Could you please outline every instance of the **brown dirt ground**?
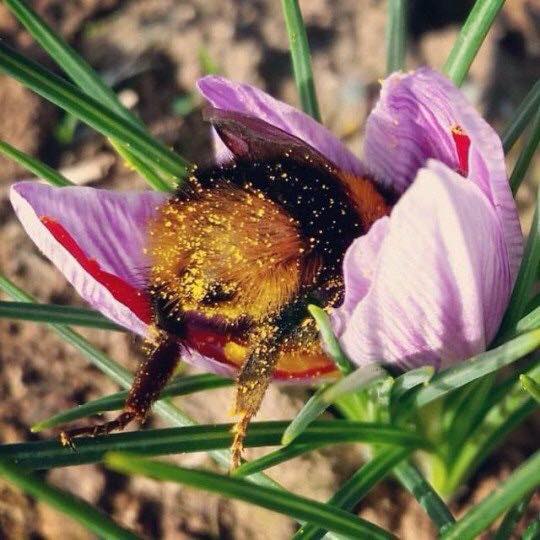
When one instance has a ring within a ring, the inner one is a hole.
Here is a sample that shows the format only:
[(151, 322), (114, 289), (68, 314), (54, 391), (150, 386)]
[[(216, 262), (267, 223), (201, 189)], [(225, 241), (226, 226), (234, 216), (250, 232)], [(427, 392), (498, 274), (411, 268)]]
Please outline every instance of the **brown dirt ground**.
[[(58, 0), (40, 0), (32, 3), (127, 98), (157, 135), (195, 162), (210, 160), (210, 141), (197, 109), (184, 116), (175, 115), (171, 106), (177, 97), (188, 95), (201, 71), (197, 53), (204, 47), (224, 75), (259, 85), (285, 101), (297, 103), (278, 0), (210, 2), (162, 0), (83, 0), (65, 3)], [(73, 492), (110, 513), (114, 518), (149, 538), (174, 540), (186, 538), (277, 539), (290, 537), (295, 525), (288, 519), (254, 507), (184, 488), (140, 479), (126, 479), (97, 465), (55, 470), (46, 475), (50, 481)], [(384, 5), (370, 0), (315, 0), (302, 3), (312, 50), (319, 98), (325, 122), (355, 149), (360, 148), (363, 123), (377, 93), (378, 81), (384, 74)], [(0, 324), (0, 442), (11, 442), (35, 439), (28, 426), (57, 411), (115, 391), (114, 385), (44, 326), (2, 320)], [(63, 167), (79, 181), (114, 189), (143, 188), (142, 182), (125, 169), (99, 137), (84, 128), (77, 129), (72, 145), (61, 146), (52, 134), (62, 114), (4, 76), (0, 80), (0, 137), (54, 166)], [(465, 90), (497, 127), (503, 126), (516, 105), (539, 75), (540, 36), (538, 32), (539, 0), (511, 0), (507, 4), (473, 66)], [(35, 249), (14, 218), (6, 198), (11, 180), (24, 177), (24, 172), (2, 158), (0, 170), (0, 270), (42, 301), (76, 305), (81, 302), (58, 273)], [(0, 482), (0, 539), (87, 539), (93, 536), (58, 513)], [(441, 67), (470, 1), (439, 3), (428, 0), (411, 1), (412, 48), (407, 61), (410, 68), (423, 63)], [(295, 492), (324, 501), (360, 464), (358, 449), (351, 446), (313, 453), (271, 471), (274, 478)], [(377, 488), (359, 508), (359, 514), (390, 529), (405, 540), (435, 538), (434, 530), (416, 502), (390, 481)], [(537, 447), (539, 422), (531, 421), (489, 459), (452, 507), (459, 514), (487, 494)], [(178, 399), (179, 406), (202, 422), (228, 421), (229, 389)], [(122, 364), (134, 370), (140, 354), (138, 342), (127, 336), (87, 330), (81, 332)], [(271, 388), (259, 418), (264, 419), (289, 419), (305, 400), (304, 390)], [(0, 34), (40, 62), (47, 59), (0, 5)], [(519, 197), (525, 228), (530, 221), (530, 205), (540, 177), (538, 160)], [(178, 461), (191, 466), (214, 467), (204, 454), (180, 457)], [(538, 495), (531, 506), (538, 513), (540, 502)]]

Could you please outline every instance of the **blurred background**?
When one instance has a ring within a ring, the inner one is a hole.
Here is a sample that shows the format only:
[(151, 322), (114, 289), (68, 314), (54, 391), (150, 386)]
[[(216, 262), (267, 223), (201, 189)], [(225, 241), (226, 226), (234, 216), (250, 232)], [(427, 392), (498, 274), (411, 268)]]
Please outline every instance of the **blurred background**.
[[(208, 127), (201, 121), (200, 102), (193, 88), (197, 78), (207, 73), (219, 73), (233, 79), (257, 85), (282, 100), (298, 105), (279, 0), (226, 0), (218, 3), (201, 0), (36, 0), (30, 3), (53, 27), (77, 49), (162, 140), (193, 162), (204, 163), (212, 159)], [(127, 479), (95, 465), (54, 470), (48, 479), (101, 507), (119, 521), (149, 538), (164, 539), (285, 539), (295, 530), (289, 519), (260, 509), (185, 488), (141, 479)], [(378, 0), (312, 0), (300, 2), (312, 52), (316, 86), (324, 123), (360, 154), (365, 118), (377, 98), (380, 79), (384, 77), (386, 2)], [(116, 391), (115, 385), (43, 326), (0, 320), (0, 442), (35, 439), (28, 426), (62, 409)], [(54, 166), (76, 183), (116, 189), (142, 189), (146, 185), (121, 162), (101, 137), (6, 77), (0, 75), (0, 138)], [(502, 130), (517, 105), (540, 76), (540, 0), (508, 0), (473, 65), (463, 89), (497, 130)], [(0, 270), (43, 302), (78, 305), (82, 303), (58, 272), (41, 256), (15, 220), (6, 196), (10, 182), (26, 176), (16, 165), (0, 157)], [(408, 68), (424, 64), (440, 69), (473, 2), (468, 0), (410, 0)], [(300, 457), (271, 471), (274, 478), (295, 492), (324, 501), (361, 463), (359, 448), (349, 445)], [(50, 508), (23, 495), (0, 481), (0, 539), (87, 539), (93, 536)], [(416, 502), (389, 481), (375, 490), (358, 509), (361, 515), (389, 529), (405, 539), (433, 539), (434, 531)], [(511, 436), (503, 448), (489, 459), (452, 505), (458, 514), (491, 491), (538, 443), (530, 438), (530, 424)], [(229, 421), (230, 388), (178, 399), (180, 406), (202, 423)], [(132, 370), (140, 357), (139, 343), (132, 337), (95, 330), (82, 330), (85, 336)], [(266, 397), (260, 419), (287, 419), (296, 413), (305, 398), (306, 390), (273, 387)], [(0, 38), (54, 70), (54, 65), (0, 4)], [(540, 161), (537, 155), (518, 198), (525, 231), (531, 220), (531, 204), (540, 180)], [(178, 457), (179, 462), (193, 466), (213, 467), (204, 453)], [(518, 142), (509, 158), (510, 167), (523, 142)], [(540, 510), (540, 497), (536, 495), (536, 511)]]

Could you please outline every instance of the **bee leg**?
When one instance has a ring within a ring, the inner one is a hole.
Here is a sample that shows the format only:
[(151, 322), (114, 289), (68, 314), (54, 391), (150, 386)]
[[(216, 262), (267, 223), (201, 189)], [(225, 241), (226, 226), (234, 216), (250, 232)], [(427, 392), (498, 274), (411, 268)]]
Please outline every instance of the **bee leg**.
[(60, 432), (59, 439), (62, 445), (73, 447), (72, 438), (83, 435), (94, 436), (107, 434), (113, 431), (124, 429), (132, 420), (144, 421), (151, 406), (173, 373), (179, 360), (179, 348), (177, 339), (161, 331), (155, 338), (147, 343), (147, 356), (139, 365), (121, 413), (113, 420), (98, 425), (82, 427)]
[(278, 360), (278, 345), (262, 344), (256, 347), (244, 364), (237, 380), (234, 410), (235, 415), (240, 415), (233, 429), (234, 436), (231, 451), (231, 470), (236, 469), (241, 463), (244, 441), (247, 428), (253, 416), (258, 412)]

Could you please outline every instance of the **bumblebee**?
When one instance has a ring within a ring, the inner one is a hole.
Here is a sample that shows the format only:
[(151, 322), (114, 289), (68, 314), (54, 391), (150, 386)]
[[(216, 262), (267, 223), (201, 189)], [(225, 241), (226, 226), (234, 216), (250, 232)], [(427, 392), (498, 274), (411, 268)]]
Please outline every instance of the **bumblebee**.
[(202, 170), (194, 169), (189, 177), (157, 212), (149, 226), (146, 252), (150, 262), (147, 287), (152, 306), (153, 326), (146, 344), (146, 357), (139, 367), (122, 412), (115, 420), (94, 427), (71, 430), (62, 434), (64, 444), (79, 434), (98, 435), (122, 428), (134, 419), (142, 420), (172, 374), (183, 351), (194, 350), (238, 369), (234, 413), (238, 416), (232, 446), (232, 468), (239, 466), (247, 426), (259, 408), (270, 380), (276, 374), (292, 377), (299, 373), (315, 376), (334, 371), (333, 364), (321, 348), (317, 329), (307, 310), (309, 304), (314, 303), (328, 310), (341, 304), (344, 293), (342, 264), (345, 252), (354, 239), (366, 233), (375, 221), (390, 212), (392, 201), (370, 178), (353, 176), (340, 170), (306, 143), (255, 118), (208, 108), (206, 116), (236, 157), (232, 162)]

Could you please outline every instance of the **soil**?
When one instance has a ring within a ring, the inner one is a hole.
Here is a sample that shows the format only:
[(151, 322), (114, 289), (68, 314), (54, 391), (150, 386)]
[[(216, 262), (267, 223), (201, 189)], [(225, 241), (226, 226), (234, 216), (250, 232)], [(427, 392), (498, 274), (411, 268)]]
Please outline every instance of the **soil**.
[[(210, 138), (193, 94), (194, 82), (204, 71), (200, 57), (206, 54), (223, 75), (257, 85), (289, 103), (299, 104), (291, 75), (286, 36), (277, 0), (206, 2), (202, 0), (134, 0), (128, 3), (115, 0), (41, 0), (31, 3), (135, 108), (154, 133), (189, 159), (201, 163), (211, 159)], [(140, 479), (126, 479), (97, 465), (54, 470), (46, 475), (51, 482), (83, 497), (147, 538), (172, 540), (188, 538), (277, 539), (290, 537), (296, 526), (288, 518), (251, 506), (182, 487)], [(368, 0), (314, 0), (301, 2), (313, 55), (313, 64), (324, 122), (356, 151), (360, 149), (364, 121), (375, 100), (385, 64), (384, 30), (386, 17), (384, 3)], [(11, 442), (37, 439), (28, 426), (58, 411), (117, 390), (115, 386), (45, 326), (0, 320), (0, 442)], [(77, 182), (121, 190), (143, 188), (145, 184), (128, 170), (99, 136), (79, 125), (70, 143), (62, 145), (54, 134), (64, 114), (9, 79), (0, 77), (0, 138), (62, 170)], [(540, 74), (539, 0), (509, 0), (476, 60), (464, 89), (497, 128), (502, 127)], [(25, 177), (24, 171), (0, 157), (0, 271), (44, 302), (83, 305), (61, 275), (39, 254), (14, 217), (6, 197), (11, 181)], [(409, 68), (425, 63), (441, 68), (472, 1), (440, 3), (433, 0), (410, 1), (411, 48), (407, 60)], [(69, 519), (0, 481), (0, 539), (88, 539), (94, 536)], [(359, 448), (349, 445), (307, 455), (269, 471), (287, 489), (323, 501), (361, 464)], [(359, 506), (358, 514), (388, 528), (405, 540), (436, 538), (434, 529), (416, 501), (391, 481), (383, 483)], [(458, 516), (488, 493), (537, 447), (539, 420), (532, 419), (503, 445), (482, 467), (452, 505)], [(178, 405), (202, 423), (229, 421), (230, 389), (178, 399)], [(139, 343), (133, 337), (94, 330), (81, 330), (92, 342), (131, 370), (141, 357)], [(306, 390), (271, 387), (259, 419), (286, 419), (295, 414), (305, 400)], [(55, 68), (1, 4), (0, 35), (30, 56)], [(525, 231), (530, 222), (532, 201), (538, 187), (540, 162), (537, 157), (519, 199)], [(178, 462), (192, 466), (216, 468), (205, 454), (178, 456)], [(540, 510), (540, 494), (531, 503), (531, 516)], [(165, 425), (153, 418), (149, 426)]]

